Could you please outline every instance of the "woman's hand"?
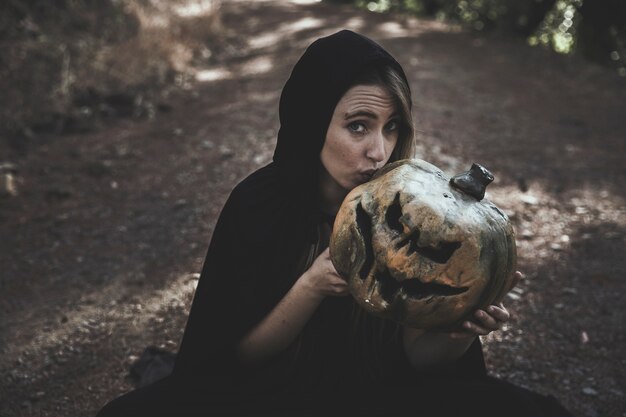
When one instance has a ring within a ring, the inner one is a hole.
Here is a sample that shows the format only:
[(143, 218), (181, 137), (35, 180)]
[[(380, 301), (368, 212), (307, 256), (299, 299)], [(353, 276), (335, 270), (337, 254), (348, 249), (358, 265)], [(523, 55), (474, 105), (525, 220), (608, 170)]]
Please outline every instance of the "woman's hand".
[(347, 282), (338, 274), (330, 259), (329, 249), (328, 248), (318, 256), (308, 270), (302, 275), (298, 281), (306, 290), (318, 297), (322, 298), (328, 296), (343, 296), (349, 293)]
[(331, 261), (328, 248), (319, 255), (308, 270), (304, 272), (288, 292), (264, 319), (249, 332), (240, 342), (237, 348), (238, 354), (241, 361), (249, 364), (262, 361), (285, 349), (294, 342), (325, 296), (338, 296), (348, 294), (348, 285), (338, 274)]
[(449, 333), (450, 337), (456, 339), (479, 336), (483, 336), (487, 335), (493, 331), (498, 330), (510, 319), (510, 314), (503, 304), (499, 302), (499, 305), (492, 305), (483, 310), (476, 310), (472, 320), (464, 321), (462, 324), (462, 328), (455, 332)]
[[(476, 310), (473, 319), (463, 322), (461, 328), (457, 331), (449, 333), (450, 337), (454, 339), (459, 339), (487, 335), (493, 331), (498, 330), (510, 319), (510, 314), (501, 301), (498, 305), (491, 305), (483, 310)], [(516, 271), (512, 284), (509, 291), (523, 278), (522, 272)]]

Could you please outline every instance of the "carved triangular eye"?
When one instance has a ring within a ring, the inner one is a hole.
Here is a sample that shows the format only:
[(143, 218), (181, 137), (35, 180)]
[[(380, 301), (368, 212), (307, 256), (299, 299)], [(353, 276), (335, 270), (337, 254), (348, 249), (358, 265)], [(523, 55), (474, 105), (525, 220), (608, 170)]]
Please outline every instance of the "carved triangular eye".
[(404, 228), (400, 220), (401, 215), (402, 217), (402, 210), (400, 202), (400, 192), (397, 192), (393, 202), (387, 209), (385, 216), (386, 223), (391, 229), (396, 231), (402, 233)]
[(371, 219), (367, 212), (364, 209), (360, 201), (356, 208), (356, 223), (358, 230), (359, 230), (364, 242), (365, 252), (365, 259), (359, 273), (360, 278), (364, 280), (370, 272), (374, 261), (374, 255), (372, 247), (372, 224)]

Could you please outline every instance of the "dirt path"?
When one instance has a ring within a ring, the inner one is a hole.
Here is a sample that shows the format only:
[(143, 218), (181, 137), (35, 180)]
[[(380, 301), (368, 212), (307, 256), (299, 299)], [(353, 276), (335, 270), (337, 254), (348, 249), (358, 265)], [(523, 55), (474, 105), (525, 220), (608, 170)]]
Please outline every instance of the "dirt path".
[(477, 37), (441, 23), (363, 13), (326, 5), (302, 5), (273, 1), (253, 2), (223, 2), (224, 26), (236, 32), (227, 37), (228, 48), (209, 66), (198, 69), (195, 87), (170, 98), (171, 110), (159, 113), (154, 121), (119, 120), (95, 133), (67, 136), (40, 135), (21, 148), (10, 147), (8, 140), (0, 140), (0, 160), (17, 163), (19, 196), (0, 200), (0, 416), (91, 416), (109, 399), (132, 388), (127, 365), (149, 344), (175, 351), (182, 334), (191, 298), (216, 217), (232, 186), (248, 173), (270, 161), (278, 125), (277, 112), (279, 93), (294, 63), (311, 40), (345, 27), (364, 33), (386, 46), (405, 67), (413, 88), (421, 158), (429, 160), (451, 174), (464, 170), (474, 161), (487, 165), (497, 176), (488, 196), (510, 214), (517, 228), (521, 269), (529, 278), (506, 300), (515, 317), (509, 327), (485, 339), (489, 371), (512, 382), (555, 396), (578, 416), (625, 416), (623, 378), (626, 372), (624, 319), (626, 214), (625, 202), (626, 82), (607, 70), (530, 47), (517, 40)]

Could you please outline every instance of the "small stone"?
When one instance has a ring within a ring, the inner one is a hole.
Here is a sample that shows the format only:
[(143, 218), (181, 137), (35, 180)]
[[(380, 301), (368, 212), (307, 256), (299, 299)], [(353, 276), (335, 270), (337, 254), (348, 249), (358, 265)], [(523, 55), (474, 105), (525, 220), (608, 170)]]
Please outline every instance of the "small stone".
[(598, 393), (596, 390), (590, 387), (584, 387), (582, 390), (582, 392), (586, 395), (592, 396), (596, 396)]
[(9, 162), (0, 162), (0, 172), (6, 172), (17, 173), (18, 169), (16, 164)]
[(266, 156), (264, 155), (256, 155), (253, 160), (255, 164), (260, 165), (265, 162), (266, 162)]
[(552, 250), (558, 251), (560, 251), (564, 248), (561, 247), (563, 246), (558, 243), (553, 243), (549, 245)]
[(521, 201), (526, 204), (530, 205), (534, 205), (538, 204), (539, 200), (537, 197), (530, 195), (522, 195), (520, 198)]
[(530, 238), (534, 237), (534, 233), (530, 230), (526, 229), (524, 229), (521, 233), (522, 238), (526, 239), (530, 239)]
[(227, 147), (222, 145), (221, 147), (220, 145), (219, 151), (222, 158), (223, 159), (228, 159), (234, 156), (234, 151)]
[(512, 292), (508, 292), (510, 293), (507, 293), (507, 297), (509, 297), (511, 299), (516, 301), (521, 299), (520, 295), (517, 294)]
[(14, 177), (12, 173), (5, 173), (0, 175), (0, 196), (4, 196), (13, 197), (17, 195), (17, 191), (16, 184)]
[(582, 331), (580, 335), (580, 342), (583, 344), (585, 344), (589, 342), (589, 338), (587, 333), (586, 331)]
[(524, 289), (523, 289), (519, 287), (514, 287), (511, 291), (519, 295), (520, 295), (524, 294)]

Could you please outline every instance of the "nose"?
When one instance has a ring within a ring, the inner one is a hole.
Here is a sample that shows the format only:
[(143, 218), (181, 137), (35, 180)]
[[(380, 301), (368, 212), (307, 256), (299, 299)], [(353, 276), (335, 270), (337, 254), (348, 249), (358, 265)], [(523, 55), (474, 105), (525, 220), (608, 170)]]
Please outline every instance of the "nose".
[(371, 140), (367, 149), (366, 154), (367, 158), (376, 163), (384, 161), (386, 156), (385, 145), (385, 140), (384, 136), (381, 131), (376, 134), (373, 134)]

